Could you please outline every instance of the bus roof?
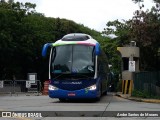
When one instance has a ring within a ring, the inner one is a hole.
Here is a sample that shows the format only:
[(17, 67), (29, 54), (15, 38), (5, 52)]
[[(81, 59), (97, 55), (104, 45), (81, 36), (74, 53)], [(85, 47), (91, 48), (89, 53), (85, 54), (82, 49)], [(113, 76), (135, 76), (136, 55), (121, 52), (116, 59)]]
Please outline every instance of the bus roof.
[(91, 46), (95, 46), (98, 42), (89, 35), (80, 33), (71, 33), (73, 34), (68, 34), (63, 37), (63, 38), (59, 40), (54, 43), (52, 43), (52, 46), (58, 46), (72, 44), (78, 44)]
[(89, 35), (80, 33), (73, 33), (71, 34), (66, 35), (61, 39), (59, 40), (54, 43), (46, 43), (43, 47), (42, 52), (42, 56), (46, 56), (47, 51), (48, 47), (54, 47), (58, 46), (76, 44), (90, 46), (95, 46), (95, 51), (96, 55), (99, 55), (100, 53), (100, 44), (94, 39)]

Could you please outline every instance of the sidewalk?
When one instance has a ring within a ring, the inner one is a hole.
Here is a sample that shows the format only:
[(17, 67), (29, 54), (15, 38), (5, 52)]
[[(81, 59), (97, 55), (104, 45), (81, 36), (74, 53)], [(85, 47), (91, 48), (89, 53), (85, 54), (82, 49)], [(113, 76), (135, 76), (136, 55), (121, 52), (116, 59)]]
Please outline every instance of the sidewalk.
[(160, 103), (160, 99), (149, 99), (143, 98), (131, 97), (131, 95), (129, 94), (122, 94), (121, 92), (117, 92), (116, 95), (117, 96), (130, 100), (141, 102), (154, 103)]

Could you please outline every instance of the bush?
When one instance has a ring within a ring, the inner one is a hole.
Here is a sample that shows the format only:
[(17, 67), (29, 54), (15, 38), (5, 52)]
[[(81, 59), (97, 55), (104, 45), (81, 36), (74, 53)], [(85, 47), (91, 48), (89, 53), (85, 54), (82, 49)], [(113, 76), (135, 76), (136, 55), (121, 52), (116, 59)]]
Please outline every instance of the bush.
[(122, 91), (122, 80), (119, 80), (116, 87), (116, 91)]
[(151, 94), (149, 92), (145, 91), (134, 90), (133, 89), (132, 94), (131, 96), (135, 97), (148, 98), (153, 98), (153, 96), (151, 96)]

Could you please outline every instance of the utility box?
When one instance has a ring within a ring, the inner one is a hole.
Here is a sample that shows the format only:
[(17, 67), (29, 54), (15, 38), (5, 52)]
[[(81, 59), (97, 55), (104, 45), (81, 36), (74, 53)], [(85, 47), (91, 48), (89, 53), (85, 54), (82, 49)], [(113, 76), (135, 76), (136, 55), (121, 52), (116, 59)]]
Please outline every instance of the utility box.
[[(135, 41), (131, 41), (130, 44), (130, 45), (123, 47), (117, 47), (117, 49), (120, 53), (122, 58), (122, 78), (124, 85), (124, 87), (122, 84), (122, 90), (123, 88), (127, 89), (128, 87), (128, 90), (132, 90), (130, 89), (133, 88), (133, 85), (128, 85), (129, 84), (132, 84), (133, 83), (133, 74), (134, 72), (138, 72), (139, 70), (139, 62), (140, 52), (139, 47), (136, 47), (136, 43)], [(131, 91), (126, 92), (122, 91), (124, 93), (131, 93)], [(132, 81), (127, 82), (124, 80), (132, 80)], [(128, 86), (131, 86), (131, 88), (129, 87)], [(124, 83), (127, 83), (127, 85), (126, 84)]]
[(37, 77), (37, 73), (28, 73), (28, 81), (26, 81), (26, 88), (28, 88), (28, 92), (36, 93), (37, 92), (38, 94), (38, 90)]

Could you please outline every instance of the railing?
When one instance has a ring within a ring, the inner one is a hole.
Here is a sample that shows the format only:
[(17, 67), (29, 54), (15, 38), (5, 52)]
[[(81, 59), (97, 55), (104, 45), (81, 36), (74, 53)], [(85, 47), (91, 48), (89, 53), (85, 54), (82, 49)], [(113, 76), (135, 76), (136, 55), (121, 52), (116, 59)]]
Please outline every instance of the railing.
[(134, 74), (134, 82), (133, 80), (134, 86), (134, 90), (142, 91), (145, 92), (149, 93), (150, 96), (160, 96), (160, 71), (156, 71), (158, 72), (139, 72)]
[(0, 80), (0, 94), (8, 94), (12, 95), (15, 94), (17, 95), (23, 93), (27, 94), (30, 93), (36, 93), (38, 96), (41, 92), (41, 87), (42, 89), (41, 82), (40, 80), (31, 81), (25, 80)]

